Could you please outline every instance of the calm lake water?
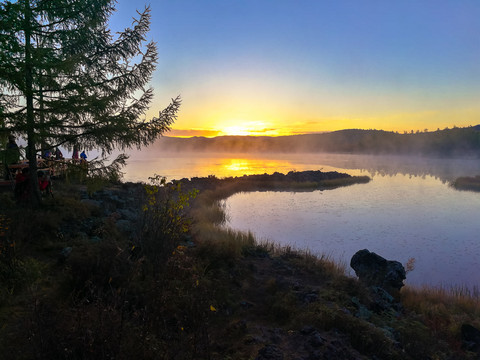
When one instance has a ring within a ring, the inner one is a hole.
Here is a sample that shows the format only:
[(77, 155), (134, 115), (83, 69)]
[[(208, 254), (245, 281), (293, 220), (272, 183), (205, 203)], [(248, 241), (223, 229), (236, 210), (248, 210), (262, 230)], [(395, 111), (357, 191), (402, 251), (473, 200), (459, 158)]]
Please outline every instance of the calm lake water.
[(348, 265), (351, 257), (356, 251), (366, 248), (388, 259), (397, 260), (405, 264), (409, 258), (415, 258), (415, 269), (407, 275), (407, 283), (416, 286), (425, 285), (449, 287), (466, 286), (471, 289), (480, 286), (480, 193), (457, 191), (450, 187), (448, 182), (459, 176), (480, 174), (480, 161), (459, 159), (449, 160), (418, 158), (327, 154), (317, 155), (263, 155), (259, 157), (235, 154), (166, 154), (158, 155), (142, 153), (137, 159), (134, 155), (126, 169), (125, 180), (145, 181), (155, 173), (174, 179), (186, 177), (215, 175), (221, 177), (251, 174), (309, 170), (338, 171), (356, 175), (369, 175), (373, 180), (369, 183), (323, 191), (303, 192), (256, 192), (235, 194), (224, 202), (230, 219), (227, 226), (240, 230), (253, 232), (258, 238), (301, 249), (307, 249), (317, 254), (325, 254)]

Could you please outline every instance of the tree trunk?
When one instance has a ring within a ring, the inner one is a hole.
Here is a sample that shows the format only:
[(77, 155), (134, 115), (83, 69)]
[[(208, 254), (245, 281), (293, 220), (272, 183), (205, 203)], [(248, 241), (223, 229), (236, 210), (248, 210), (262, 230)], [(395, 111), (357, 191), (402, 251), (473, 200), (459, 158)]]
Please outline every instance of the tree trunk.
[(41, 200), (41, 195), (38, 183), (36, 151), (35, 126), (34, 108), (33, 99), (33, 68), (31, 52), (31, 25), (30, 21), (31, 17), (31, 10), (29, 0), (25, 0), (25, 83), (25, 88), (26, 106), (27, 110), (26, 114), (28, 151), (29, 171), (30, 196), (29, 200), (32, 207), (40, 206)]

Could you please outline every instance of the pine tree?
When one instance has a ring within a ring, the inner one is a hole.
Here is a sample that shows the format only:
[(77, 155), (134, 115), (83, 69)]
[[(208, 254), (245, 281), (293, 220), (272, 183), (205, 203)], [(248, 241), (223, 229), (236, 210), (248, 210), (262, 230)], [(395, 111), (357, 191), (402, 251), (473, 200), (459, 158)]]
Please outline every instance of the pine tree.
[[(179, 98), (173, 99), (169, 106), (151, 119), (142, 119), (153, 97), (153, 89), (147, 87), (157, 61), (157, 50), (154, 42), (146, 43), (146, 35), (149, 31), (150, 10), (147, 6), (130, 27), (114, 37), (108, 27), (108, 20), (114, 9), (114, 0), (14, 0), (0, 3), (0, 70), (0, 122), (5, 126), (0, 131), (18, 134), (28, 140), (28, 156), (32, 185), (37, 183), (36, 174), (37, 166), (36, 155), (43, 147), (52, 148), (61, 145), (71, 150), (75, 146), (88, 150), (100, 149), (105, 156), (115, 149), (123, 149), (145, 146), (170, 129), (180, 105)], [(33, 191), (39, 200), (38, 189)]]

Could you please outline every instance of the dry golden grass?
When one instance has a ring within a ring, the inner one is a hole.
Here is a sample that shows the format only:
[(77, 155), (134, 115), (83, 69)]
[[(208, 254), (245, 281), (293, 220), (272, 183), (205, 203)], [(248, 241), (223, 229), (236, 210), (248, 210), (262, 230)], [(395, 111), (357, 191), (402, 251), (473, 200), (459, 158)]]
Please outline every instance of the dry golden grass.
[(440, 324), (444, 324), (448, 328), (444, 330), (459, 329), (462, 324), (468, 322), (480, 327), (480, 298), (471, 291), (466, 288), (462, 289), (451, 289), (427, 287), (418, 288), (406, 287), (401, 290), (401, 302), (408, 311), (412, 311), (425, 317), (429, 323), (435, 324), (437, 328)]

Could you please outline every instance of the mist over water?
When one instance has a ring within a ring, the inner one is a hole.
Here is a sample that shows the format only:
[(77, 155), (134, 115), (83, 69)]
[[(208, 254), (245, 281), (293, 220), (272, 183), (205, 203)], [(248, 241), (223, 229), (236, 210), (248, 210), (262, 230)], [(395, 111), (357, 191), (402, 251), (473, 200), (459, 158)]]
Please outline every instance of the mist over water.
[[(318, 155), (311, 156), (292, 154), (267, 154), (261, 155), (234, 153), (230, 154), (217, 153), (164, 152), (158, 153), (151, 152), (140, 156), (135, 155), (130, 158), (129, 163), (124, 170), (125, 174), (124, 178), (128, 181), (148, 181), (148, 177), (155, 173), (167, 177), (167, 180), (197, 177), (205, 177), (209, 175), (214, 175), (220, 178), (267, 173), (297, 171), (319, 169), (326, 171), (333, 171), (339, 169), (326, 163), (322, 165)], [(362, 170), (356, 172), (361, 173)]]
[(472, 159), (448, 159), (337, 154), (264, 154), (164, 153), (143, 153), (132, 157), (126, 169), (125, 180), (134, 181), (146, 181), (155, 173), (174, 179), (213, 175), (219, 177), (240, 176), (250, 174), (311, 170), (336, 171), (357, 175), (369, 175), (373, 180), (369, 183), (323, 191), (303, 192), (261, 192), (236, 194), (225, 201), (230, 220), (227, 225), (235, 229), (252, 231), (261, 239), (267, 239), (278, 243), (329, 255), (336, 260), (348, 264), (352, 255), (358, 250), (366, 248), (388, 259), (397, 260), (405, 264), (409, 258), (415, 258), (415, 270), (407, 275), (407, 283), (412, 285), (461, 286), (472, 288), (480, 286), (480, 250), (478, 213), (480, 209), (480, 194), (454, 190), (448, 183), (459, 176), (471, 176), (480, 174), (480, 161)]
[(460, 176), (471, 176), (480, 174), (480, 161), (476, 159), (450, 158), (448, 159), (406, 156), (378, 155), (364, 155), (321, 153), (310, 154), (306, 153), (296, 154), (262, 153), (263, 154), (242, 153), (173, 152), (152, 149), (131, 153), (125, 170), (125, 181), (147, 181), (154, 173), (164, 176), (169, 180), (214, 175), (220, 178), (226, 177), (279, 172), (285, 173), (289, 171), (317, 170), (346, 172), (352, 175), (385, 176), (393, 176), (399, 174), (422, 177), (431, 176), (445, 182), (451, 181)]

